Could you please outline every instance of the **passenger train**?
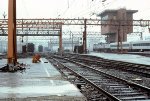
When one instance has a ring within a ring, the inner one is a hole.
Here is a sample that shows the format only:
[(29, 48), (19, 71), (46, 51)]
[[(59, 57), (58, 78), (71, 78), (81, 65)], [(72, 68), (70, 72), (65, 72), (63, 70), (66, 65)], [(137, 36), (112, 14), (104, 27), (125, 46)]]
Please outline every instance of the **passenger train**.
[[(129, 52), (139, 52), (150, 51), (150, 41), (133, 41), (131, 42), (122, 42), (122, 50)], [(99, 44), (94, 44), (93, 49), (94, 51), (98, 51), (111, 52), (116, 51), (118, 48), (117, 49), (118, 44), (116, 43), (112, 43), (108, 44), (104, 43), (97, 43)], [(119, 48), (119, 49), (121, 49), (120, 45)]]

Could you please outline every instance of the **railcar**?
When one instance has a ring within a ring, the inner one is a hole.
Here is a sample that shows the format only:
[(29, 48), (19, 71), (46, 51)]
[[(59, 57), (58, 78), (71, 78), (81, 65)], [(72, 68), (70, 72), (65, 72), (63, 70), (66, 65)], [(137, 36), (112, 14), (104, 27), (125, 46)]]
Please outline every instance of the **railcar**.
[[(131, 48), (131, 43), (129, 42), (122, 42), (122, 49), (125, 50), (130, 50)], [(110, 43), (110, 49), (113, 50), (117, 50), (118, 49), (117, 46), (118, 48), (118, 43)], [(121, 46), (119, 44), (119, 49), (121, 49)]]
[[(133, 41), (131, 42), (122, 42), (122, 50), (130, 52), (139, 52), (150, 51), (150, 41)], [(104, 44), (95, 44), (93, 48), (94, 51), (105, 51), (103, 50), (107, 51), (106, 50), (112, 51), (116, 51), (118, 48), (117, 49), (118, 45), (117, 43), (112, 43), (108, 44), (102, 43)], [(121, 46), (119, 46), (119, 49), (121, 49)]]
[(142, 52), (146, 51), (150, 51), (150, 41), (138, 41), (134, 42), (131, 42), (131, 47), (132, 49), (131, 50), (135, 52), (139, 52), (142, 51), (140, 52), (144, 51)]
[(104, 51), (105, 52), (110, 50), (110, 44), (102, 43), (97, 43), (99, 44), (94, 44), (93, 47), (93, 51)]
[(27, 46), (27, 52), (29, 52), (33, 53), (35, 50), (35, 45), (32, 43), (28, 43)]

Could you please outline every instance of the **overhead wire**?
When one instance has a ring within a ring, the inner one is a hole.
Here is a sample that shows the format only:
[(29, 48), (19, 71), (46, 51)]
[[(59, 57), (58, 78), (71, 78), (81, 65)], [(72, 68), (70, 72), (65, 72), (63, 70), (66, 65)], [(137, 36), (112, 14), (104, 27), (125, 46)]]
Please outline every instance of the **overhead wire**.
[[(96, 11), (94, 10), (101, 6), (102, 5), (96, 5), (103, 2), (95, 0), (90, 2), (90, 6), (87, 8), (77, 13), (76, 14), (76, 15), (81, 16), (82, 15), (86, 15), (93, 14), (94, 15)], [(92, 4), (92, 2), (93, 2), (93, 3)]]
[[(64, 11), (62, 14), (59, 15), (62, 16), (62, 17), (66, 15), (66, 14), (72, 7), (77, 1), (78, 0), (74, 0), (70, 3), (71, 2), (68, 2), (68, 6)], [(69, 1), (70, 0), (68, 0), (68, 1)]]
[[(82, 3), (80, 2), (79, 2), (75, 0), (74, 0), (75, 2), (69, 4), (72, 4), (68, 7), (70, 8), (66, 10), (64, 14), (63, 12), (63, 15), (67, 15), (66, 14), (71, 12), (72, 13), (73, 6), (75, 9), (79, 6), (77, 5), (81, 5), (78, 3)], [(74, 14), (76, 12), (74, 11), (73, 11)], [(83, 7), (83, 2), (82, 5)], [(87, 10), (86, 8), (85, 10)]]
[[(86, 8), (81, 11), (74, 14), (74, 17), (76, 15), (80, 16), (81, 15), (86, 14), (90, 12), (91, 12), (91, 8), (94, 8), (95, 7), (94, 3), (90, 2), (90, 6)], [(95, 1), (94, 0), (94, 2), (95, 2)], [(91, 6), (91, 4), (92, 4), (92, 5)]]
[[(81, 16), (81, 15), (86, 15), (91, 13), (94, 13), (97, 12), (96, 10), (100, 10), (100, 11), (98, 11), (98, 12), (101, 12), (104, 10), (109, 6), (109, 4), (111, 4), (118, 0), (113, 0), (113, 1), (108, 2), (107, 4), (105, 4), (106, 7), (102, 9), (102, 5), (97, 5), (98, 4), (98, 2), (96, 2), (96, 0), (93, 0), (93, 2), (95, 2), (95, 3), (92, 4), (92, 5), (90, 5), (90, 7), (88, 9), (86, 9), (79, 12), (79, 13), (76, 13), (76, 15)], [(99, 1), (99, 3), (102, 3), (102, 1)], [(94, 8), (94, 10), (92, 10)], [(107, 5), (107, 6), (106, 5)], [(92, 6), (92, 7), (91, 7)], [(102, 9), (102, 10), (101, 9)]]

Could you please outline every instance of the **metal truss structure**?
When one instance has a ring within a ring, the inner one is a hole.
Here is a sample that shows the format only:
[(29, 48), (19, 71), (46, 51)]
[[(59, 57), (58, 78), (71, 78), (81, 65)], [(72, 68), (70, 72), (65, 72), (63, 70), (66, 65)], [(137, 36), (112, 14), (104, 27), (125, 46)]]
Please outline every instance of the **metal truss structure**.
[[(62, 25), (81, 25), (88, 26), (86, 25), (104, 26), (108, 25), (111, 26), (142, 26), (140, 27), (150, 26), (150, 20), (109, 20), (91, 19), (53, 19), (49, 18), (51, 19), (17, 19), (16, 22), (16, 27), (18, 32), (17, 35), (20, 36), (59, 36), (59, 32), (62, 27)], [(7, 30), (8, 26), (8, 19), (0, 19), (0, 36), (8, 36), (6, 35), (8, 32)], [(81, 35), (84, 33), (80, 33)], [(86, 32), (89, 33), (91, 32)], [(64, 32), (63, 34), (65, 34)]]
[[(66, 41), (63, 41), (63, 44), (79, 44), (79, 41), (75, 40), (77, 41), (64, 40)], [(51, 41), (50, 44), (53, 44), (58, 45), (59, 43), (57, 40), (55, 41)]]
[[(71, 35), (69, 34), (77, 35), (83, 33), (80, 31), (67, 31), (62, 33), (64, 33), (64, 35)], [(87, 34), (88, 34), (91, 35), (89, 34), (97, 35), (101, 35), (101, 33), (96, 31), (88, 31)]]
[[(37, 28), (54, 29), (58, 29), (62, 26), (60, 25), (85, 25), (86, 22), (86, 25), (108, 25), (119, 26), (121, 22), (122, 27), (123, 26), (150, 26), (150, 20), (110, 20), (112, 21), (108, 20), (94, 19), (53, 19), (49, 18), (51, 19), (18, 19), (16, 20), (17, 26), (15, 27), (20, 28)], [(0, 28), (8, 28), (8, 19), (0, 19)]]
[[(143, 27), (148, 26), (149, 28), (150, 24), (150, 20), (110, 20), (92, 19), (54, 19), (48, 18), (50, 19), (17, 19), (16, 22), (16, 28), (18, 31), (18, 33), (17, 34), (21, 36), (59, 36), (59, 48), (62, 49), (62, 26), (67, 25), (80, 25), (84, 26), (84, 30), (81, 34), (83, 38), (83, 50), (85, 53), (86, 49), (86, 40), (88, 32), (87, 31), (87, 27), (88, 25), (103, 26), (135, 26), (139, 26)], [(5, 29), (6, 31), (8, 27), (8, 19), (0, 19), (0, 30), (1, 30), (0, 34), (1, 36), (5, 35), (6, 37), (7, 30), (5, 33)], [(59, 30), (58, 33), (59, 34), (53, 34), (55, 33), (47, 30)], [(30, 30), (34, 30), (35, 29), (38, 31), (28, 31)], [(41, 30), (46, 30), (44, 31), (39, 31)], [(28, 29), (28, 30), (27, 32), (26, 29)]]
[[(28, 30), (17, 29), (17, 34), (15, 35), (20, 36), (59, 36), (60, 34), (59, 35), (60, 30), (44, 30), (40, 29), (39, 31), (39, 29), (35, 30), (36, 29), (29, 29), (31, 30), (27, 29)], [(8, 30), (7, 29), (3, 29), (1, 30), (0, 31), (0, 36), (7, 36), (8, 34)]]
[[(59, 36), (59, 30), (53, 30), (55, 31), (48, 30), (50, 31), (42, 30), (38, 30), (40, 31), (35, 30), (25, 31), (22, 32), (22, 30), (17, 30), (18, 34), (16, 35), (21, 38), (24, 37), (28, 37), (28, 40), (38, 40), (36, 41), (41, 40), (54, 40), (58, 41), (59, 40), (57, 36)], [(73, 39), (82, 38), (82, 35), (83, 33), (79, 31), (73, 31), (70, 35), (70, 32), (68, 31), (66, 32), (62, 32), (63, 36), (61, 37), (63, 37), (63, 41), (66, 40), (72, 39), (73, 37)], [(87, 38), (90, 38), (101, 39), (106, 37), (106, 35), (101, 35), (101, 34), (100, 32), (88, 31), (87, 34)], [(4, 32), (0, 30), (0, 36), (4, 38), (1, 38), (0, 40), (7, 40), (7, 30), (4, 30)], [(19, 40), (18, 37), (17, 40)]]

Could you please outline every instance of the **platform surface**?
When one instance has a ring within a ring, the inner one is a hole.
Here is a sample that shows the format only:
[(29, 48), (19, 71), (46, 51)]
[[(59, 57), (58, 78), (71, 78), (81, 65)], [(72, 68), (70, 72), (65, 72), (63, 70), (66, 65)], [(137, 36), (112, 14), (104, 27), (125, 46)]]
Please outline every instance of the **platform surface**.
[(100, 57), (107, 59), (115, 60), (128, 62), (141, 64), (150, 65), (150, 57), (141, 56), (139, 55), (125, 54), (120, 54), (106, 53), (101, 53), (91, 52), (87, 55), (90, 55)]
[[(64, 101), (64, 99), (66, 99), (65, 101), (85, 101), (85, 98), (75, 86), (69, 82), (63, 79), (61, 75), (46, 59), (42, 58), (40, 63), (32, 63), (32, 59), (31, 58), (27, 58), (25, 59), (21, 59), (17, 60), (21, 63), (24, 63), (28, 65), (26, 68), (25, 72), (9, 73), (4, 73), (0, 72), (0, 101), (5, 99), (6, 101), (10, 100), (7, 98), (15, 98), (15, 101), (19, 101), (22, 99), (26, 99), (27, 101), (31, 101), (34, 99), (35, 99), (40, 101), (44, 99), (48, 99), (45, 101)], [(1, 60), (0, 61), (0, 66), (4, 65), (6, 62), (7, 61), (3, 59)], [(47, 62), (49, 63), (44, 63)]]

